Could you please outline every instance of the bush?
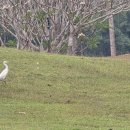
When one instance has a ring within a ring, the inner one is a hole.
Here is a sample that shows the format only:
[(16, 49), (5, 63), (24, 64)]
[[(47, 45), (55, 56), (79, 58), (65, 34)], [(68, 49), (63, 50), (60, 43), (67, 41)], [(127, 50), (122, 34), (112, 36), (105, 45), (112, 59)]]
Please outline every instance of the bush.
[(7, 47), (16, 47), (16, 40), (9, 40), (6, 44)]

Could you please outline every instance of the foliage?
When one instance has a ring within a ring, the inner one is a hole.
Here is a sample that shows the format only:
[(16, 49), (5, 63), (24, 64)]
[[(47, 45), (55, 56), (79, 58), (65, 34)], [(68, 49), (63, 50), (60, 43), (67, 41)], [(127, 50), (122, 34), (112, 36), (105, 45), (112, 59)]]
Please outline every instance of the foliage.
[[(104, 55), (106, 54), (101, 54), (101, 51), (103, 51), (99, 48), (103, 47), (104, 48), (102, 44), (101, 46), (102, 40), (105, 40), (103, 36), (102, 37), (101, 32), (108, 30), (108, 23), (106, 22), (101, 23), (97, 22), (94, 27), (94, 24), (93, 26), (86, 29), (84, 29), (84, 32), (86, 36), (83, 43), (85, 43), (86, 50), (85, 48), (84, 53), (84, 55)], [(107, 49), (108, 51), (108, 48)]]
[(28, 10), (24, 17), (26, 19), (24, 20), (28, 20), (32, 17), (32, 13), (31, 10)]
[[(91, 1), (89, 5), (86, 3), (78, 1), (79, 2), (67, 1), (54, 1), (54, 3), (50, 1), (42, 0), (44, 1), (38, 1), (30, 0), (24, 3), (24, 2), (10, 0), (10, 1), (7, 0), (9, 5), (8, 7), (1, 9), (1, 13), (0, 32), (1, 38), (4, 42), (2, 43), (7, 43), (7, 46), (11, 46), (15, 47), (16, 41), (13, 39), (15, 38), (19, 44), (18, 48), (24, 48), (34, 50), (38, 50), (42, 44), (44, 50), (50, 49), (54, 53), (58, 53), (57, 51), (64, 53), (70, 45), (74, 49), (69, 49), (74, 52), (69, 53), (74, 55), (75, 51), (74, 47), (77, 50), (84, 50), (85, 55), (99, 55), (106, 56), (110, 55), (109, 35), (108, 28), (109, 30), (108, 21), (100, 22), (106, 18), (106, 13), (103, 9), (107, 9), (107, 1), (102, 0), (98, 3), (95, 1)], [(115, 22), (116, 44), (118, 54), (130, 53), (130, 11), (127, 12), (123, 12), (114, 16)], [(112, 5), (113, 13), (115, 9), (118, 14), (123, 8), (123, 4), (126, 4), (125, 8), (127, 9), (127, 5), (130, 3), (124, 3), (123, 0), (121, 5), (119, 0), (116, 4), (115, 1)], [(86, 37), (82, 39), (77, 39), (77, 36), (82, 30)], [(69, 39), (71, 33), (73, 33), (72, 38), (72, 41), (77, 41), (69, 44), (71, 40), (67, 40)], [(2, 5), (6, 4), (5, 0), (2, 0)], [(118, 12), (116, 9), (118, 3), (119, 5)], [(92, 7), (94, 3), (94, 8)], [(61, 47), (60, 49), (57, 47)], [(26, 42), (31, 41), (28, 43)]]
[(117, 50), (119, 54), (128, 53), (130, 50), (130, 42), (129, 29), (130, 25), (129, 22), (129, 18), (128, 16), (129, 12), (125, 13), (127, 12), (124, 12), (115, 16), (115, 21), (116, 29), (115, 27), (116, 35), (116, 40), (117, 46)]
[[(64, 1), (60, 0), (53, 1), (49, 0), (33, 0), (23, 1), (5, 0), (1, 0), (1, 5), (0, 9), (1, 11), (0, 16), (1, 20), (0, 21), (0, 25), (4, 30), (8, 32), (16, 39), (17, 39), (17, 48), (20, 49), (34, 50), (41, 51), (40, 47), (44, 49), (45, 50), (44, 46), (42, 46), (43, 42), (48, 37), (50, 41), (48, 50), (50, 48), (51, 48), (51, 52), (54, 53), (58, 53), (59, 47), (63, 47), (66, 42), (67, 46), (67, 53), (71, 55), (76, 55), (78, 49), (77, 38), (78, 34), (80, 33), (82, 29), (88, 28), (95, 25), (96, 23), (96, 29), (103, 28), (104, 25), (99, 23), (97, 25), (97, 21), (100, 22), (104, 21), (109, 13), (109, 11), (107, 15), (108, 7), (111, 2), (111, 6), (112, 10), (115, 14), (128, 9), (130, 2), (128, 1), (122, 1), (118, 0), (117, 2), (113, 2), (109, 1), (110, 3), (107, 1), (102, 0), (98, 1), (92, 0), (87, 0), (86, 2), (79, 0), (73, 0), (69, 1), (69, 0)], [(94, 44), (99, 42), (99, 37), (94, 35), (95, 37), (91, 37), (87, 39), (87, 44), (89, 44), (89, 48), (94, 48), (98, 45)], [(33, 44), (37, 42), (38, 40), (39, 44)]]
[(45, 41), (44, 40), (43, 45), (45, 49), (49, 48), (50, 44), (50, 42), (49, 41)]
[(46, 15), (47, 16), (46, 12), (42, 11), (37, 11), (36, 15), (36, 19), (37, 18), (41, 21), (45, 20)]
[(75, 19), (74, 24), (76, 24), (80, 21), (82, 17), (81, 16), (77, 16)]
[(9, 40), (6, 44), (7, 47), (16, 47), (16, 40), (15, 39), (13, 40)]
[[(115, 15), (114, 19), (115, 23), (115, 30), (116, 42), (117, 54), (121, 54), (128, 53), (130, 52), (130, 24), (129, 22), (130, 18), (129, 17), (130, 13), (129, 11), (127, 12), (123, 12), (119, 14)], [(109, 34), (109, 30), (108, 32), (109, 28), (107, 20), (106, 22), (102, 23), (97, 23), (96, 26), (97, 31), (96, 35), (99, 37), (100, 37), (98, 42), (100, 43), (98, 45), (97, 43), (97, 48), (94, 48), (90, 49), (90, 47), (87, 51), (87, 54), (92, 55), (100, 55), (104, 56), (103, 55), (107, 56), (110, 55)]]

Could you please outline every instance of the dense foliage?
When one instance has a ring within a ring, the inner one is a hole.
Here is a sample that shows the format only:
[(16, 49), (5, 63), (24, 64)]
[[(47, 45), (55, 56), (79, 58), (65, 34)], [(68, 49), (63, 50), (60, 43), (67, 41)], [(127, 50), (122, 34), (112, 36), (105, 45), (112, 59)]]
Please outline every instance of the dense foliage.
[[(129, 53), (130, 51), (130, 11), (126, 12), (123, 12), (114, 16), (115, 28), (116, 44), (117, 53), (118, 55), (121, 54)], [(109, 56), (110, 54), (109, 35), (109, 27), (107, 26), (107, 22), (103, 23), (102, 22), (102, 26), (98, 32), (96, 32), (96, 36), (100, 37), (99, 38), (97, 43), (98, 43), (96, 48), (88, 48), (86, 51), (87, 54), (92, 55)]]

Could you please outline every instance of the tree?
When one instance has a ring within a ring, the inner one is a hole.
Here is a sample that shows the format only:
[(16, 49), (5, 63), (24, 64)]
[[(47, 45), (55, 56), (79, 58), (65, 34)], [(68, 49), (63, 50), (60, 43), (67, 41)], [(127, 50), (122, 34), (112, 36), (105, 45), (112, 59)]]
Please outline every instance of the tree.
[(119, 4), (122, 5), (122, 1), (118, 0), (109, 0), (108, 3), (108, 12), (110, 13), (108, 21), (109, 21), (109, 29), (110, 43), (110, 48), (111, 56), (116, 56), (116, 50), (115, 35), (115, 31), (114, 18), (113, 19), (114, 15), (112, 12), (113, 8), (112, 4), (113, 6), (114, 4), (117, 5)]
[(118, 13), (124, 9), (127, 9), (130, 2), (128, 0), (124, 0), (120, 2), (113, 3), (111, 6), (112, 6), (112, 10), (109, 12), (107, 9), (109, 0), (53, 0), (27, 0), (29, 1), (23, 0), (2, 0), (0, 8), (1, 13), (0, 14), (0, 24), (5, 30), (9, 32), (16, 38), (17, 42), (17, 48), (20, 49), (24, 49), (43, 50), (54, 53), (59, 53), (64, 46), (67, 46), (67, 53), (71, 55), (76, 55), (78, 51), (79, 44), (78, 43), (78, 35), (83, 32), (84, 28), (86, 28), (92, 26), (99, 21), (103, 21), (107, 19), (111, 14), (115, 15), (114, 14)]
[(109, 25), (109, 30), (110, 44), (110, 48), (111, 56), (116, 56), (116, 50), (115, 37), (115, 31), (114, 26), (115, 28), (114, 24), (114, 20), (112, 12), (111, 14), (112, 9), (112, 5), (113, 3), (112, 2), (114, 1), (110, 0), (108, 2), (108, 12), (110, 12), (109, 19), (108, 17)]
[[(116, 54), (118, 55), (128, 53), (130, 52), (130, 27), (129, 20), (130, 16), (129, 18), (130, 11), (126, 11), (128, 12), (122, 12), (118, 14), (113, 16), (114, 20), (114, 29), (115, 33), (116, 49)], [(101, 27), (100, 26), (101, 29), (98, 28), (96, 35), (95, 33), (96, 37), (98, 34), (100, 38), (99, 41), (99, 45), (98, 43), (97, 48), (87, 49), (88, 53), (86, 54), (97, 55), (107, 56), (111, 55), (110, 49), (108, 48), (110, 48), (110, 44), (109, 31), (108, 21), (103, 22), (105, 23), (101, 23)], [(104, 25), (104, 28), (102, 28), (103, 27)], [(96, 28), (97, 30), (97, 27)]]

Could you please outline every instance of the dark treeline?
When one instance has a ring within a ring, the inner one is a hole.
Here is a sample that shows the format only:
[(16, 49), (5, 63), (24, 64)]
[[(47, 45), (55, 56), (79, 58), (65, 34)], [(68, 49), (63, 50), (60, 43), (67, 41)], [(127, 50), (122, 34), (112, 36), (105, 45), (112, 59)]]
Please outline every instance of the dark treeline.
[[(116, 45), (117, 55), (125, 54), (130, 52), (130, 11), (126, 12), (123, 12), (118, 14), (114, 16), (115, 30), (115, 39)], [(110, 56), (110, 48), (109, 29), (108, 24), (106, 21), (104, 24), (103, 22), (101, 28), (93, 35), (97, 35), (95, 36), (98, 37), (96, 43), (97, 43), (95, 47), (90, 48), (86, 49), (84, 53), (87, 55), (91, 55), (104, 56)]]

